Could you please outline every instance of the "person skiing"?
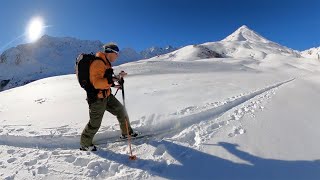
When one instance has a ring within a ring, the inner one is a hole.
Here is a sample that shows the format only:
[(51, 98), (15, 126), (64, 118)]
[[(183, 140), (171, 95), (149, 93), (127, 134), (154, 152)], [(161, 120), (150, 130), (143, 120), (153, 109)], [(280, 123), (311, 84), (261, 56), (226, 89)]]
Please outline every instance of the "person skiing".
[(123, 71), (117, 76), (114, 75), (111, 63), (116, 61), (118, 57), (119, 49), (117, 45), (113, 43), (108, 43), (103, 46), (103, 52), (99, 51), (95, 55), (98, 60), (94, 60), (91, 64), (89, 70), (89, 76), (90, 82), (96, 90), (97, 93), (92, 96), (87, 94), (87, 99), (89, 107), (89, 113), (90, 119), (83, 131), (81, 135), (80, 144), (80, 150), (87, 151), (96, 151), (96, 147), (92, 143), (93, 138), (99, 129), (101, 125), (102, 120), (105, 110), (116, 116), (118, 121), (119, 121), (121, 133), (121, 138), (127, 138), (127, 133), (126, 120), (128, 123), (129, 134), (133, 137), (137, 137), (138, 133), (134, 132), (131, 127), (128, 119), (128, 115), (125, 108), (115, 97), (111, 92), (111, 87), (121, 88), (121, 85), (115, 85), (114, 82), (118, 81), (122, 78), (128, 74)]

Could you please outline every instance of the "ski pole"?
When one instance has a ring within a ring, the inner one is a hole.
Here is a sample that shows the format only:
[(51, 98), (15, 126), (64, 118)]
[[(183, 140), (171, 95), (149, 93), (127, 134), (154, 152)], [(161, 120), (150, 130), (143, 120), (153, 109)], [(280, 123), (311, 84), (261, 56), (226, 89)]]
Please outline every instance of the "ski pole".
[(120, 89), (119, 87), (114, 95), (115, 97), (117, 94), (119, 89)]
[(138, 158), (136, 156), (132, 154), (131, 143), (131, 137), (129, 133), (128, 122), (127, 117), (126, 120), (126, 126), (128, 138), (128, 144), (130, 152), (130, 154), (129, 159), (131, 160), (135, 160)]
[[(125, 118), (126, 127), (128, 138), (128, 144), (130, 152), (130, 154), (129, 159), (132, 160), (136, 160), (137, 158), (136, 156), (132, 154), (131, 143), (131, 137), (129, 131), (128, 118), (129, 117)], [(124, 108), (126, 108), (125, 104), (125, 100), (124, 85), (124, 80), (121, 76), (121, 79), (119, 83), (120, 83), (122, 90), (122, 94), (123, 104)]]
[(119, 82), (120, 86), (121, 86), (122, 92), (123, 105), (126, 109), (125, 101), (125, 97), (124, 86), (124, 80), (122, 76)]

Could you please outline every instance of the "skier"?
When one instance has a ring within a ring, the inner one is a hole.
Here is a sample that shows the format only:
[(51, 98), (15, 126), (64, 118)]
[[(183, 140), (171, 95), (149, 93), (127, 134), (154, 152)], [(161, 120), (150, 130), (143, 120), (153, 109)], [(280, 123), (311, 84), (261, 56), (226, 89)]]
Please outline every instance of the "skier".
[(128, 125), (129, 133), (132, 137), (136, 137), (139, 133), (134, 132), (131, 127), (128, 119), (128, 115), (124, 107), (114, 96), (111, 92), (111, 87), (121, 88), (121, 85), (115, 85), (114, 82), (127, 75), (123, 70), (118, 76), (114, 76), (113, 70), (111, 66), (111, 63), (116, 61), (118, 57), (119, 49), (117, 45), (113, 43), (109, 43), (103, 46), (103, 52), (97, 52), (96, 57), (103, 60), (95, 60), (91, 62), (89, 73), (90, 81), (98, 93), (92, 97), (87, 94), (87, 99), (89, 106), (89, 111), (90, 119), (83, 131), (81, 135), (80, 144), (80, 150), (87, 151), (96, 151), (96, 146), (93, 145), (92, 142), (94, 136), (100, 128), (101, 123), (105, 110), (116, 116), (119, 122), (121, 131), (121, 137), (126, 139), (127, 135), (126, 119), (128, 121)]

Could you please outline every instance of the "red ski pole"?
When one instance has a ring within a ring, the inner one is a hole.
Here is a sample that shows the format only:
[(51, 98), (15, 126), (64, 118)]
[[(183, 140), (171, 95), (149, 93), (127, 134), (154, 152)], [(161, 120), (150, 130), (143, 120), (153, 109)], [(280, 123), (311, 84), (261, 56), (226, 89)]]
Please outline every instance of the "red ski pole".
[[(126, 127), (128, 139), (128, 147), (129, 145), (130, 154), (129, 159), (132, 160), (136, 160), (137, 158), (136, 156), (132, 154), (131, 143), (131, 136), (129, 132), (128, 122), (128, 118), (125, 118)], [(122, 90), (122, 96), (124, 108), (125, 108), (125, 101), (124, 86), (124, 82), (123, 78), (121, 78), (120, 83)]]
[(128, 122), (127, 117), (126, 120), (126, 126), (128, 138), (128, 144), (130, 152), (130, 154), (129, 159), (131, 160), (135, 160), (138, 158), (136, 156), (132, 154), (131, 143), (131, 137), (129, 133)]

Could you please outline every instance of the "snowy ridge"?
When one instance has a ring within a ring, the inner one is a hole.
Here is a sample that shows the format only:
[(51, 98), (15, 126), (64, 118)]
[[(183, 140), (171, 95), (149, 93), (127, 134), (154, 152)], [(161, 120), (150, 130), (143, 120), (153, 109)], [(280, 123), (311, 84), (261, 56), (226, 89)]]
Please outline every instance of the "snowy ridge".
[(1, 54), (1, 58), (0, 71), (3, 72), (0, 80), (9, 80), (5, 87), (0, 87), (0, 90), (4, 90), (26, 84), (35, 80), (52, 76), (74, 73), (74, 65), (77, 54), (94, 52), (101, 48), (102, 43), (98, 41), (84, 41), (73, 38), (65, 37), (67, 38), (56, 38), (45, 35), (34, 43), (20, 45), (15, 48), (11, 48)]
[(166, 54), (176, 50), (178, 49), (171, 46), (168, 46), (164, 48), (158, 47), (152, 47), (142, 51), (140, 54), (143, 56), (143, 59), (147, 59), (152, 57), (159, 56), (163, 54)]
[(301, 52), (301, 54), (303, 57), (317, 59), (319, 60), (320, 58), (320, 47), (316, 47), (318, 48), (312, 48)]
[[(0, 57), (0, 71), (2, 72), (0, 76), (0, 91), (26, 84), (36, 80), (52, 76), (69, 74), (74, 73), (75, 58), (81, 53), (94, 53), (102, 49), (103, 43), (99, 41), (80, 40), (75, 38), (67, 37), (52, 37), (44, 34), (37, 42), (33, 43), (18, 45), (17, 47), (11, 48), (3, 52)], [(176, 49), (170, 46), (170, 48), (147, 49), (140, 53), (130, 48), (125, 48), (121, 49), (119, 58), (114, 65), (117, 65), (142, 59), (148, 58), (175, 50)]]

